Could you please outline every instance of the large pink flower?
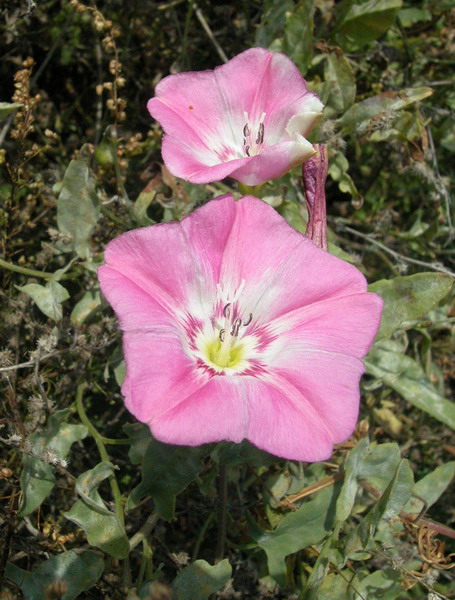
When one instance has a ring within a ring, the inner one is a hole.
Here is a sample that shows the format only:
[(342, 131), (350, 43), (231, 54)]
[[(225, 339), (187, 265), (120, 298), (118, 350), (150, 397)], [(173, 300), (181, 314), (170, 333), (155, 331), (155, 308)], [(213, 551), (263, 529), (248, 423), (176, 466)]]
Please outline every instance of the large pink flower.
[(160, 122), (165, 132), (162, 148), (163, 158), (168, 169), (175, 175), (199, 184), (217, 181), (230, 176), (249, 186), (255, 186), (282, 175), (314, 154), (313, 146), (304, 138), (321, 115), (323, 105), (314, 93), (309, 92), (305, 81), (292, 61), (284, 55), (260, 48), (253, 48), (238, 55), (227, 63), (212, 70), (171, 75), (163, 79), (156, 87), (156, 96), (147, 103), (152, 116)]
[(274, 209), (252, 196), (236, 201), (228, 196), (212, 201), (178, 223), (161, 224), (127, 232), (107, 245), (105, 263), (98, 272), (102, 290), (120, 319), (127, 372), (122, 389), (128, 409), (142, 422), (148, 423), (155, 437), (167, 443), (193, 445), (224, 440), (239, 442), (246, 438), (259, 447), (281, 457), (306, 461), (327, 460), (334, 444), (351, 436), (358, 417), (359, 380), (363, 372), (362, 357), (367, 353), (378, 328), (383, 303), (379, 296), (366, 292), (366, 280), (356, 268), (327, 253), (290, 227)]

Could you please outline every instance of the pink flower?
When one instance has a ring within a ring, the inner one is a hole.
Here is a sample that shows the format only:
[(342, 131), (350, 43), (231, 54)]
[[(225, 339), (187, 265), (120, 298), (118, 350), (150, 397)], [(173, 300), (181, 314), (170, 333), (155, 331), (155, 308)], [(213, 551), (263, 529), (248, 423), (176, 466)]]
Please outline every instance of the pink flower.
[(287, 56), (260, 48), (253, 48), (238, 55), (227, 63), (212, 70), (171, 75), (163, 79), (156, 87), (156, 96), (147, 103), (152, 116), (159, 121), (165, 132), (162, 148), (164, 162), (173, 175), (199, 184), (217, 181), (230, 176), (249, 186), (255, 186), (282, 175), (314, 154), (313, 147), (305, 138), (322, 113), (323, 105), (314, 93), (309, 92), (306, 83), (298, 69)]
[(368, 352), (380, 322), (382, 299), (367, 290), (366, 280), (356, 268), (316, 247), (313, 243), (290, 227), (274, 209), (252, 196), (236, 201), (229, 195), (212, 201), (180, 222), (161, 224), (127, 232), (106, 246), (105, 265), (98, 270), (102, 290), (120, 319), (127, 372), (122, 389), (127, 408), (142, 422), (148, 423), (154, 436), (165, 443), (195, 445), (223, 440), (238, 442), (246, 438), (260, 448), (287, 459), (315, 461), (329, 458), (333, 444), (346, 440), (354, 430), (358, 414), (360, 378), (364, 370), (361, 358)]

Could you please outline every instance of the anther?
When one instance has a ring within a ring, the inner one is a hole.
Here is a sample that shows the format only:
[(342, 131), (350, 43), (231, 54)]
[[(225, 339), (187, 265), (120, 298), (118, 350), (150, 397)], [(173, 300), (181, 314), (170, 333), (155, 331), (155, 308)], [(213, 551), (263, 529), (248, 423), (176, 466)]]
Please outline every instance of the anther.
[(262, 123), (259, 124), (258, 135), (256, 140), (256, 144), (262, 144), (264, 140), (264, 130), (265, 132), (264, 124)]
[(219, 333), (219, 338), (220, 342), (224, 342), (224, 339), (225, 329), (221, 329)]
[(245, 153), (249, 158), (250, 156), (250, 146), (246, 146), (245, 149)]
[(224, 306), (223, 311), (223, 316), (227, 319), (230, 314), (230, 309), (231, 303), (228, 303)]
[(251, 133), (251, 131), (248, 124), (245, 124), (244, 128), (243, 129), (243, 134), (245, 138), (249, 136)]
[(242, 321), (240, 318), (236, 318), (234, 322), (231, 330), (230, 333), (232, 336), (237, 337), (239, 333), (240, 326), (242, 325)]
[(243, 326), (247, 326), (251, 323), (253, 318), (253, 314), (251, 313), (249, 313), (249, 317), (247, 321), (245, 322), (243, 322)]

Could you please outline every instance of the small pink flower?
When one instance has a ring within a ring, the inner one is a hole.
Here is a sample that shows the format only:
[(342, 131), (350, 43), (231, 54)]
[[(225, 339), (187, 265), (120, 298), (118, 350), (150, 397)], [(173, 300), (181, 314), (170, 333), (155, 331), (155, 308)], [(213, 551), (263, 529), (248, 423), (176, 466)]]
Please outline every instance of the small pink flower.
[(236, 201), (230, 195), (212, 201), (178, 223), (161, 224), (126, 232), (107, 246), (104, 265), (98, 272), (102, 290), (120, 319), (127, 372), (122, 389), (128, 409), (142, 422), (148, 423), (154, 436), (165, 443), (195, 445), (223, 440), (238, 442), (246, 438), (255, 445), (280, 457), (314, 462), (330, 457), (333, 444), (346, 440), (353, 431), (358, 416), (359, 380), (364, 370), (361, 358), (368, 352), (379, 325), (382, 306), (380, 297), (367, 291), (367, 281), (356, 268), (316, 247), (313, 243), (290, 227), (274, 209), (252, 196)]
[(305, 138), (322, 113), (323, 105), (314, 93), (309, 92), (306, 83), (297, 67), (287, 56), (260, 48), (253, 48), (238, 55), (227, 63), (212, 70), (171, 75), (163, 79), (156, 87), (156, 96), (147, 103), (152, 116), (159, 121), (165, 132), (162, 148), (164, 162), (173, 175), (199, 184), (217, 181), (230, 176), (249, 186), (255, 186), (282, 175), (314, 154), (313, 147)]

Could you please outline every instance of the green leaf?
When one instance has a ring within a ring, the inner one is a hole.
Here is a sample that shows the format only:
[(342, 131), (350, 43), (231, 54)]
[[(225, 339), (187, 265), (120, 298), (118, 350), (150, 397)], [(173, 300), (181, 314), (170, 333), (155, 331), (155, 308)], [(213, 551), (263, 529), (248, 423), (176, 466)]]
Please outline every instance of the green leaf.
[(184, 568), (177, 576), (172, 585), (172, 600), (208, 600), (209, 596), (214, 593), (223, 589), (231, 577), (232, 572), (232, 568), (227, 559), (225, 559), (213, 566), (203, 560), (198, 560)]
[(363, 438), (350, 452), (346, 460), (344, 481), (337, 501), (336, 514), (337, 521), (344, 522), (351, 513), (355, 500), (359, 480), (364, 480), (371, 484), (376, 490), (382, 493), (389, 484), (396, 470), (401, 459), (399, 446), (395, 443), (375, 444), (370, 445), (367, 438)]
[(336, 50), (327, 54), (327, 59), (324, 72), (324, 78), (328, 88), (328, 95), (326, 103), (334, 108), (338, 113), (345, 113), (354, 103), (356, 95), (356, 86), (354, 74), (347, 58), (341, 50)]
[(137, 222), (141, 226), (146, 226), (155, 224), (155, 221), (148, 216), (148, 209), (150, 205), (154, 202), (156, 195), (156, 190), (152, 189), (148, 190), (147, 188), (141, 192), (134, 203), (132, 209), (133, 214)]
[(400, 110), (409, 105), (422, 100), (433, 94), (433, 89), (426, 87), (410, 88), (395, 91), (390, 91), (374, 96), (355, 104), (350, 108), (346, 112), (342, 117), (337, 120), (337, 125), (341, 127), (343, 136), (350, 133), (357, 128), (366, 127), (371, 120), (377, 118), (382, 114)]
[[(87, 429), (84, 425), (67, 423), (67, 419), (70, 413), (70, 408), (55, 412), (49, 419), (46, 429), (42, 432), (33, 434), (28, 438), (31, 445), (31, 452), (44, 459), (52, 452), (59, 459), (65, 459), (73, 443), (82, 439), (87, 435)], [(20, 482), (23, 495), (19, 515), (26, 516), (32, 513), (44, 500), (52, 490), (55, 484), (55, 478), (52, 466), (43, 460), (24, 454), (23, 465)]]
[(367, 598), (371, 598), (383, 600), (394, 600), (402, 594), (402, 577), (399, 570), (394, 570), (390, 568), (384, 568), (383, 570), (373, 572), (358, 583), (356, 583), (355, 588), (359, 594), (355, 596), (356, 600), (362, 597)]
[(57, 224), (61, 233), (71, 238), (73, 247), (78, 256), (86, 259), (90, 257), (90, 247), (89, 242), (91, 234), (97, 222), (100, 211), (100, 207), (96, 191), (95, 181), (88, 166), (88, 162), (83, 156), (71, 161), (65, 173), (61, 190), (57, 204)]
[(261, 23), (256, 32), (255, 45), (266, 48), (270, 48), (275, 40), (281, 39), (286, 21), (286, 15), (292, 13), (294, 9), (294, 4), (293, 0), (284, 0), (281, 2), (276, 2), (276, 0), (266, 0), (263, 2)]
[(114, 467), (110, 463), (102, 462), (92, 469), (82, 474), (76, 481), (76, 489), (81, 497), (64, 516), (85, 530), (88, 542), (93, 546), (98, 547), (110, 555), (121, 559), (126, 558), (129, 552), (129, 542), (123, 527), (114, 513), (107, 509), (97, 490), (102, 481), (114, 473)]
[(455, 404), (441, 396), (427, 378), (423, 369), (414, 359), (389, 349), (384, 345), (373, 347), (364, 362), (367, 373), (377, 378), (400, 394), (407, 401), (453, 429), (455, 429)]
[(150, 429), (147, 425), (140, 423), (128, 424), (123, 425), (123, 430), (128, 436), (130, 444), (130, 449), (128, 453), (128, 457), (132, 464), (140, 464), (143, 460), (148, 447), (152, 439), (153, 439), (151, 434)]
[(63, 313), (62, 303), (70, 297), (66, 289), (59, 283), (52, 279), (43, 286), (43, 285), (33, 283), (22, 286), (16, 286), (17, 289), (31, 297), (41, 311), (48, 317), (56, 321), (61, 321)]
[(49, 600), (49, 596), (46, 592), (46, 588), (59, 580), (66, 584), (67, 590), (61, 598), (65, 600), (74, 600), (82, 593), (92, 588), (102, 575), (104, 568), (104, 562), (101, 556), (92, 551), (76, 552), (72, 550), (57, 555), (43, 562), (31, 572), (24, 571), (11, 563), (7, 564), (5, 576), (19, 586), (26, 600)]
[(286, 574), (285, 557), (309, 546), (321, 542), (331, 530), (334, 518), (336, 498), (338, 493), (339, 486), (333, 486), (320, 491), (314, 500), (304, 503), (299, 509), (284, 516), (274, 531), (263, 531), (254, 523), (250, 521), (250, 531), (253, 538), (266, 553), (270, 575), (282, 586), (286, 585)]
[(70, 317), (71, 322), (76, 326), (80, 326), (89, 319), (100, 309), (102, 304), (100, 292), (97, 290), (91, 290), (86, 292), (82, 298), (77, 302), (72, 311)]
[(349, 600), (353, 597), (349, 594), (351, 589), (356, 588), (356, 579), (353, 580), (353, 574), (350, 570), (340, 571), (340, 574), (328, 573), (324, 579), (320, 588), (319, 586), (313, 595), (308, 593), (304, 596), (305, 600)]
[(231, 465), (249, 464), (256, 467), (265, 465), (269, 465), (277, 461), (276, 457), (258, 448), (246, 440), (239, 443), (227, 442), (221, 442), (215, 446), (210, 455), (212, 459), (220, 464)]
[(412, 8), (404, 8), (400, 10), (398, 16), (401, 26), (405, 28), (410, 27), (420, 22), (431, 21), (432, 17), (432, 13), (428, 10), (420, 8), (414, 7)]
[(337, 500), (336, 511), (336, 519), (339, 521), (345, 521), (349, 516), (353, 507), (358, 486), (357, 481), (361, 465), (365, 459), (369, 449), (369, 443), (368, 438), (363, 438), (349, 453), (346, 460), (344, 481)]
[(338, 182), (338, 186), (341, 192), (349, 194), (354, 199), (361, 200), (362, 196), (357, 189), (354, 182), (348, 173), (349, 164), (345, 156), (341, 152), (337, 151), (331, 159), (329, 165), (328, 174), (334, 181)]
[(202, 458), (207, 450), (203, 447), (174, 446), (162, 443), (152, 437), (147, 448), (142, 465), (142, 482), (131, 492), (128, 502), (128, 508), (134, 508), (146, 495), (151, 495), (156, 505), (156, 510), (161, 517), (166, 520), (173, 519), (174, 513), (176, 496), (186, 488), (199, 474), (203, 468)]
[(404, 512), (413, 513), (420, 513), (424, 507), (427, 509), (437, 501), (451, 483), (455, 475), (455, 461), (452, 461), (439, 466), (433, 471), (421, 479), (415, 484), (413, 492), (414, 495), (409, 501), (404, 508)]
[(360, 47), (378, 38), (392, 26), (398, 13), (402, 5), (402, 0), (365, 0), (361, 1), (343, 0), (339, 6), (341, 17), (333, 32), (336, 40), (343, 48), (351, 49)]
[(397, 443), (390, 442), (378, 445), (371, 444), (364, 461), (360, 463), (357, 475), (357, 480), (365, 480), (382, 494), (390, 483), (395, 473), (401, 458), (400, 449)]
[(375, 340), (387, 338), (399, 328), (406, 328), (406, 322), (420, 318), (434, 308), (449, 292), (453, 283), (452, 278), (448, 275), (437, 273), (421, 273), (408, 276), (399, 277), (389, 280), (381, 280), (369, 285), (369, 291), (379, 294), (384, 300), (384, 308), (381, 321), (381, 325)]
[(22, 103), (14, 103), (0, 102), (0, 121), (2, 121), (11, 113), (22, 106)]
[(313, 0), (300, 0), (294, 9), (286, 13), (286, 18), (282, 40), (282, 46), (281, 50), (295, 62), (304, 76), (312, 60), (313, 34), (313, 24), (314, 4)]
[(345, 548), (347, 557), (355, 558), (358, 551), (365, 549), (373, 538), (377, 527), (382, 518), (389, 520), (396, 516), (407, 502), (411, 496), (414, 484), (412, 471), (407, 460), (403, 458), (399, 464), (392, 480), (382, 495), (377, 502), (360, 523), (347, 537)]

